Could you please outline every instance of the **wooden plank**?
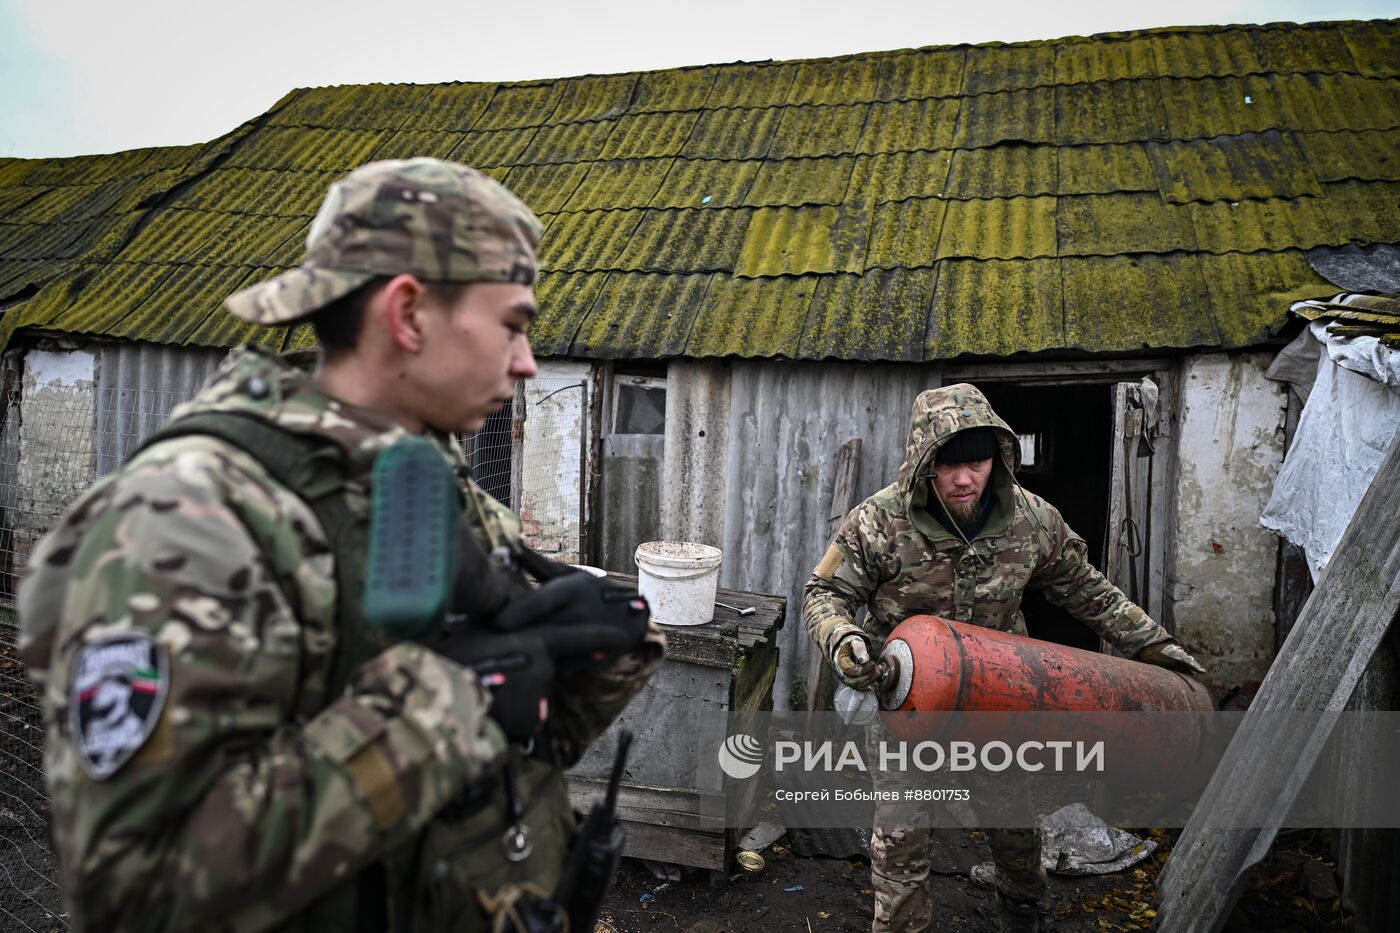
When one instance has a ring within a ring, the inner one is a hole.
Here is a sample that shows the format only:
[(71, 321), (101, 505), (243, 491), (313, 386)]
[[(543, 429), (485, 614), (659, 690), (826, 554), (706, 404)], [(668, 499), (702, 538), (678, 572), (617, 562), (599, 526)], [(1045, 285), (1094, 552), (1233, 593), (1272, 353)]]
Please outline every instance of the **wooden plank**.
[[(1395, 439), (1342, 537), (1333, 557), (1275, 661), (1169, 859), (1159, 882), (1158, 918), (1160, 933), (1212, 933), (1220, 928), (1239, 891), (1244, 872), (1265, 856), (1332, 730), (1332, 717), (1320, 717), (1310, 732), (1292, 728), (1282, 735), (1259, 717), (1273, 713), (1295, 711), (1342, 711), (1400, 609), (1400, 440)], [(1215, 819), (1255, 807), (1261, 800), (1269, 808), (1261, 829), (1209, 829)]]
[[(655, 826), (722, 834), (725, 827), (727, 801), (723, 794), (683, 788), (661, 788), (624, 782), (618, 789), (617, 811), (621, 818)], [(594, 803), (602, 800), (606, 794), (607, 780), (592, 778), (581, 778), (570, 776), (568, 783), (571, 804), (578, 811), (587, 813)]]
[[(627, 856), (701, 868), (723, 870), (727, 865), (729, 836), (725, 828), (726, 803), (723, 795), (702, 793), (685, 789), (668, 789), (624, 784), (618, 790), (618, 814), (626, 834), (625, 852)], [(577, 810), (585, 814), (605, 793), (606, 781), (570, 777), (569, 783), (570, 803)]]
[(1118, 382), (1125, 376), (1151, 374), (1155, 371), (1171, 369), (1170, 361), (1149, 358), (1140, 360), (1098, 360), (1082, 362), (1007, 365), (1003, 364), (979, 364), (949, 367), (944, 373), (942, 383), (1010, 381), (1026, 385), (1101, 382)]
[[(844, 442), (837, 455), (836, 474), (826, 526), (826, 540), (833, 539), (841, 523), (857, 503), (857, 481), (862, 441), (861, 437), (853, 437)], [(806, 676), (807, 691), (805, 699), (806, 709), (813, 711), (829, 711), (833, 709), (834, 675), (826, 658), (813, 646), (814, 650), (809, 651)]]
[[(772, 643), (785, 620), (786, 601), (784, 597), (719, 588), (715, 600), (741, 609), (752, 607), (757, 611), (749, 616), (740, 616), (734, 611), (715, 605), (711, 622), (699, 626), (665, 627), (668, 643), (668, 660), (679, 661), (732, 670), (749, 649)], [(610, 572), (609, 577), (632, 585), (636, 584), (636, 575)]]
[(725, 835), (653, 826), (624, 820), (622, 825), (627, 838), (623, 850), (626, 856), (674, 864), (721, 871), (727, 869), (728, 847)]

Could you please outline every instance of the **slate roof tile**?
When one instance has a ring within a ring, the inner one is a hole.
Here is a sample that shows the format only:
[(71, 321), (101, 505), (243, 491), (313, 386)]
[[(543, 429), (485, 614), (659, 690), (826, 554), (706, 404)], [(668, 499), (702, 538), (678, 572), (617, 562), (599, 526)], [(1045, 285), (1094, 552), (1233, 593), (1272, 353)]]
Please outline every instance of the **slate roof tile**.
[(930, 266), (934, 263), (948, 202), (940, 198), (912, 198), (904, 201), (882, 204), (874, 208), (866, 258), (866, 269), (897, 268), (916, 268)]
[(939, 263), (930, 317), (925, 336), (924, 359), (938, 359), (956, 355), (1001, 356), (1059, 348), (1065, 345), (1060, 265), (1058, 259), (1039, 259), (1030, 261), (950, 260)]
[(1028, 259), (1053, 257), (1057, 255), (1056, 234), (1056, 196), (959, 200), (949, 200), (937, 249), (937, 258)]
[(219, 310), (226, 291), (298, 262), (309, 222), (331, 180), (369, 159), (444, 154), (504, 181), (536, 209), (545, 227), (535, 342), (542, 354), (648, 359), (679, 355), (911, 361), (1080, 349), (1105, 353), (1252, 345), (1276, 332), (1292, 297), (1326, 292), (1303, 252), (1317, 246), (1400, 244), (1400, 21), (1182, 28), (1022, 43), (906, 50), (802, 61), (746, 63), (529, 82), (315, 88), (290, 92), (267, 113), (208, 144), (61, 159), (0, 160), (0, 296), (21, 296), (0, 321), (0, 341), (20, 327), (208, 346), (254, 338), (273, 346), (311, 339), (304, 329), (254, 330)]
[(924, 359), (923, 339), (930, 311), (935, 274), (934, 268), (873, 270), (863, 275), (839, 274), (821, 276), (812, 300), (797, 353), (800, 359), (847, 359), (858, 357), (874, 360), (919, 361)]
[(858, 272), (864, 269), (870, 222), (870, 212), (859, 202), (836, 206), (820, 206), (793, 208), (767, 208), (754, 211), (746, 229), (741, 252), (732, 268), (736, 277), (752, 277), (817, 274), (841, 271)]

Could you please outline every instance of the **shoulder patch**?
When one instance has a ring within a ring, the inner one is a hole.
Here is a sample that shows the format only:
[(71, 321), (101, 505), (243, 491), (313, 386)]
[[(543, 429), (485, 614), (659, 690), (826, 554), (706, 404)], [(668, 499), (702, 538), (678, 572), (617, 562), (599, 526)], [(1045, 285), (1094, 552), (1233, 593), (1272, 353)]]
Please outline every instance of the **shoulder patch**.
[(845, 560), (845, 555), (834, 545), (830, 545), (826, 552), (814, 571), (814, 575), (823, 580), (830, 581), (836, 571)]
[(169, 692), (169, 672), (165, 647), (147, 633), (133, 632), (111, 636), (84, 646), (74, 658), (70, 681), (71, 732), (81, 767), (92, 779), (100, 781), (110, 777), (135, 754), (153, 732)]

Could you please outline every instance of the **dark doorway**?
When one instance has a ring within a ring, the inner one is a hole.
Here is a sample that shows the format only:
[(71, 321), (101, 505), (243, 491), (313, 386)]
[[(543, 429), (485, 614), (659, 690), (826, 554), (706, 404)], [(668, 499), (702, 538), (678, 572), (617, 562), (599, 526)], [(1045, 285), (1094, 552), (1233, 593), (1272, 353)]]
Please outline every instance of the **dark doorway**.
[[(1059, 510), (1072, 529), (1086, 540), (1090, 560), (1101, 570), (1104, 565), (1104, 539), (1108, 514), (1112, 432), (1112, 390), (1110, 385), (1023, 385), (993, 382), (979, 385), (995, 410), (1021, 437), (1025, 465), (1018, 476), (1022, 486), (1046, 499)], [(1091, 629), (1048, 601), (1037, 591), (1027, 590), (1022, 606), (1030, 636), (1088, 650), (1099, 651), (1099, 638)]]

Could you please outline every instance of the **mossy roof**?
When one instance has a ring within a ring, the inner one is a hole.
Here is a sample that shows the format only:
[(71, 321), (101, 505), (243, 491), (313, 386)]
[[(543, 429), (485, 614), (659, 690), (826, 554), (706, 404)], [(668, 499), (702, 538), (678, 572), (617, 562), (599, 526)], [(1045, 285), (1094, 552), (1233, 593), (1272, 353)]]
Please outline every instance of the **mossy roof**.
[(250, 339), (278, 346), (305, 341), (305, 334), (243, 327), (219, 310), (225, 293), (293, 265), (326, 185), (367, 159), (429, 155), (471, 163), (504, 182), (535, 208), (545, 225), (535, 342), (541, 354), (600, 358), (716, 357), (919, 361), (1043, 352), (1245, 347), (1269, 338), (1285, 323), (1289, 302), (1328, 290), (1304, 254), (1316, 247), (1400, 242), (1400, 21), (1164, 29), (1027, 43), (925, 48), (804, 61), (747, 63), (505, 84), (383, 85), (300, 89), (214, 144), (76, 159), (0, 161), (0, 303), (26, 297), (4, 314), (3, 326), (218, 347)]

